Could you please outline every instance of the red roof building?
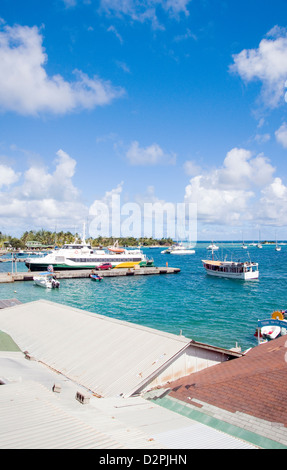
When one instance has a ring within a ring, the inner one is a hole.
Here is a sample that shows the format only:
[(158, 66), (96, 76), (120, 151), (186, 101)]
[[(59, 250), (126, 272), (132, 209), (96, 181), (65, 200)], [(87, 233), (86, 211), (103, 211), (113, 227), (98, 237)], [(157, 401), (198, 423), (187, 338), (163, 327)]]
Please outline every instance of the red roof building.
[(210, 413), (211, 408), (218, 418), (231, 422), (234, 417), (240, 417), (241, 423), (232, 421), (237, 425), (277, 442), (287, 446), (287, 336), (283, 336), (269, 342), (261, 344), (253, 348), (241, 357), (218, 364), (168, 384), (169, 392), (163, 395), (167, 398), (175, 399), (177, 403), (185, 403), (189, 405), (189, 409)]

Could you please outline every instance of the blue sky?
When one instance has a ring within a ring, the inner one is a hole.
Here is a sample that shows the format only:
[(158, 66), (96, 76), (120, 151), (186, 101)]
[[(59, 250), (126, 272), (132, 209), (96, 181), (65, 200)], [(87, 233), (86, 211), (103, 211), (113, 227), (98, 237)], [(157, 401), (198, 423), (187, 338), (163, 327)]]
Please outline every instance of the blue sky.
[(93, 220), (97, 201), (111, 207), (112, 195), (120, 197), (121, 204), (135, 203), (142, 208), (144, 203), (196, 204), (198, 240), (241, 239), (264, 239), (287, 239), (287, 167), (286, 160), (287, 138), (286, 92), (287, 70), (287, 2), (282, 0), (221, 1), (209, 0), (149, 0), (140, 2), (133, 0), (47, 0), (1, 0), (0, 11), (0, 231), (20, 237), (24, 230), (36, 229), (81, 231), (82, 224)]

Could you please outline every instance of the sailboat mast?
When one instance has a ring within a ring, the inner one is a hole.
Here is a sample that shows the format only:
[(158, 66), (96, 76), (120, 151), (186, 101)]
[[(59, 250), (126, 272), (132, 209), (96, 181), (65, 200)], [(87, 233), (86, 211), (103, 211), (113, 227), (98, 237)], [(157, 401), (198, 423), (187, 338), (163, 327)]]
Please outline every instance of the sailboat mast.
[(85, 222), (83, 225), (83, 231), (82, 240), (82, 244), (85, 245), (86, 244), (85, 237), (86, 239), (85, 230)]

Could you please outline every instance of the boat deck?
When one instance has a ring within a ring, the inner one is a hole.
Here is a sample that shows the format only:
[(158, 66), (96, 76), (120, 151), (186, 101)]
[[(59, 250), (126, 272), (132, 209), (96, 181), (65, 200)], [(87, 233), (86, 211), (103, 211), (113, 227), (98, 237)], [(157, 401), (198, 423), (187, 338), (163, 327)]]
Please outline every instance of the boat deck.
[[(89, 278), (91, 273), (96, 273), (103, 277), (131, 276), (136, 275), (145, 275), (168, 274), (172, 274), (180, 272), (180, 268), (166, 267), (145, 267), (136, 269), (130, 268), (120, 268), (103, 271), (94, 269), (94, 270), (89, 269), (58, 271), (53, 272), (55, 273), (57, 279), (82, 278)], [(33, 281), (33, 277), (39, 272), (35, 271), (34, 272), (0, 273), (0, 283), (5, 283), (19, 281)]]

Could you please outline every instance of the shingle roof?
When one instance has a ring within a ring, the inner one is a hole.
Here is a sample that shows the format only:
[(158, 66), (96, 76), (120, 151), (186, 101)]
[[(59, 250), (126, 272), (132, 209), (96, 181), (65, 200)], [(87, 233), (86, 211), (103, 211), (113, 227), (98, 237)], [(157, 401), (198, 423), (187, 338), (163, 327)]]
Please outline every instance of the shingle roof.
[(270, 342), (259, 345), (252, 349), (243, 356), (214, 366), (188, 376), (170, 384), (170, 396), (190, 404), (198, 404), (198, 400), (233, 413), (237, 411), (271, 422), (280, 423), (287, 428), (287, 337), (284, 336)]

